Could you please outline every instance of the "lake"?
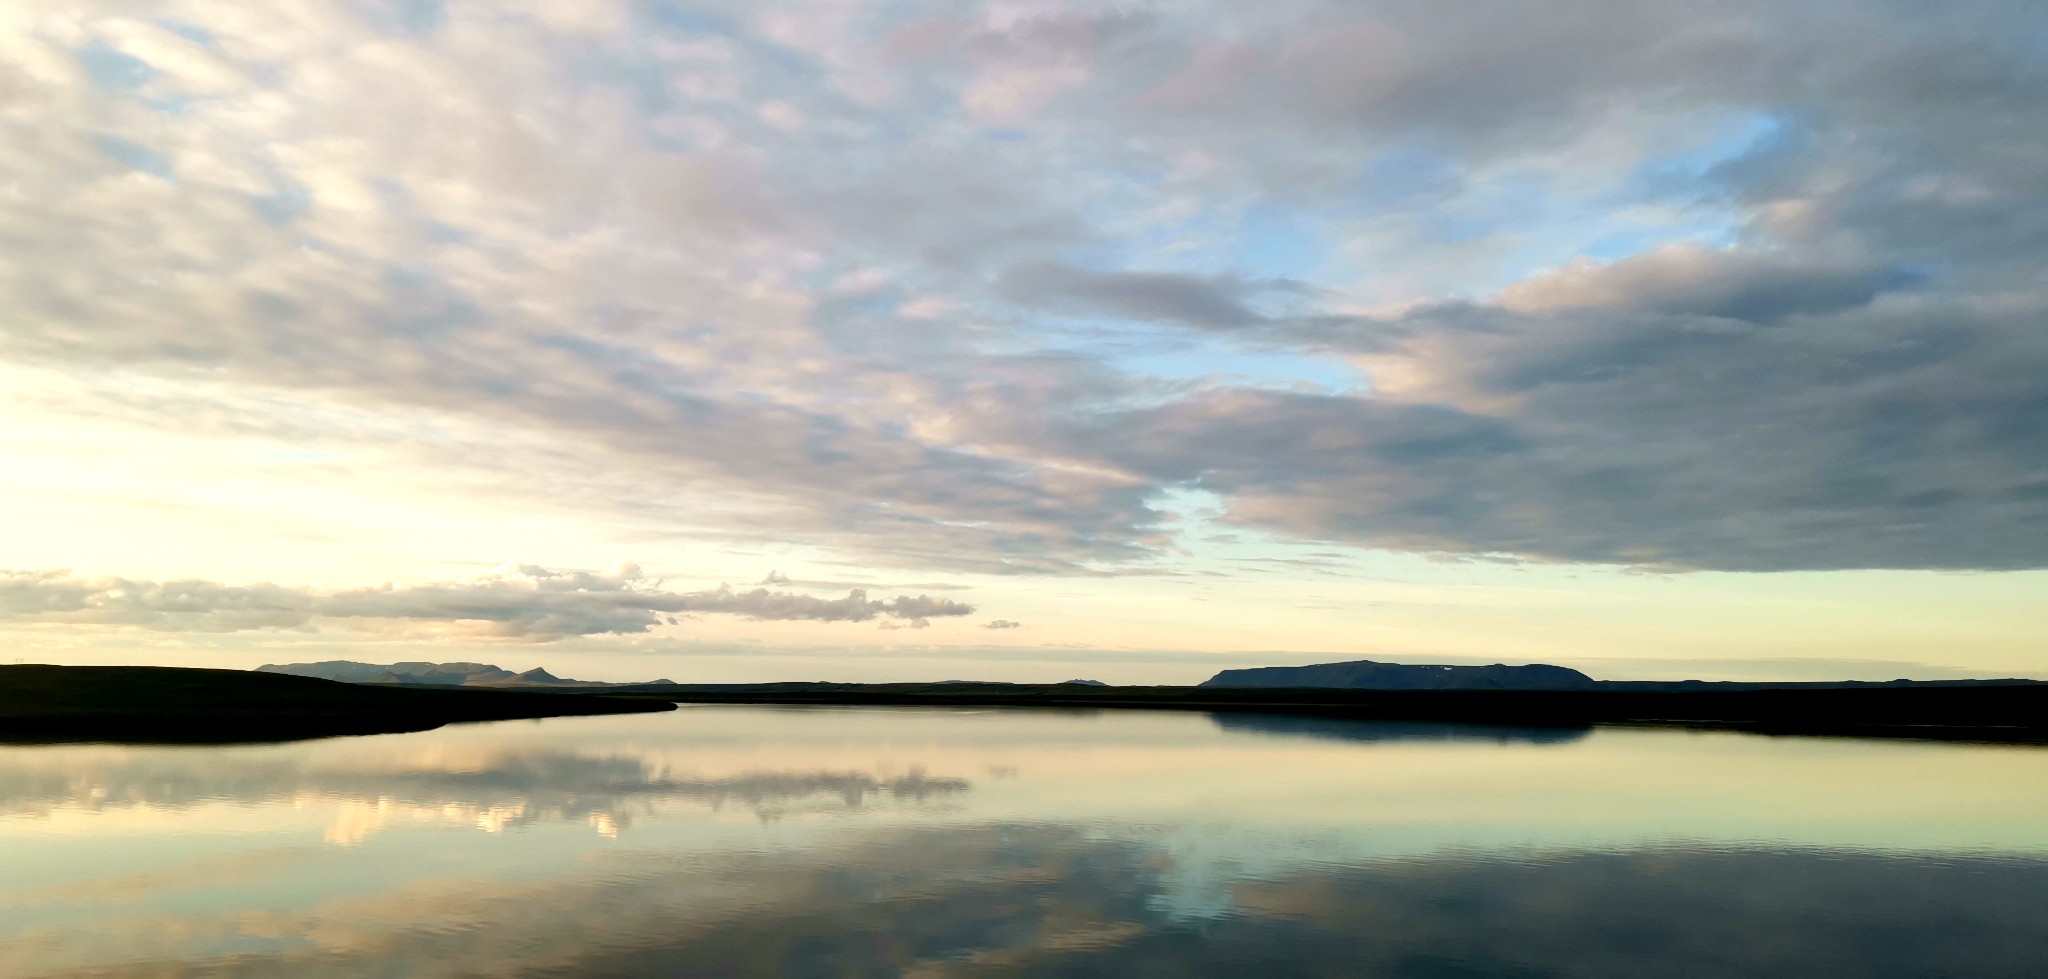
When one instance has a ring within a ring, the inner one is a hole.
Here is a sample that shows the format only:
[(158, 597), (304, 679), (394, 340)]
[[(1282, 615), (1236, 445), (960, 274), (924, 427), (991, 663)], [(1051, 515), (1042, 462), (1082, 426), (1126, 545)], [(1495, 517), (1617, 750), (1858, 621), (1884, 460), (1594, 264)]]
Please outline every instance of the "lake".
[(1024, 976), (2048, 976), (2048, 749), (1611, 728), (1574, 732), (1180, 713), (684, 707), (678, 713), (455, 726), (425, 733), (234, 747), (0, 746), (0, 972), (10, 976)]

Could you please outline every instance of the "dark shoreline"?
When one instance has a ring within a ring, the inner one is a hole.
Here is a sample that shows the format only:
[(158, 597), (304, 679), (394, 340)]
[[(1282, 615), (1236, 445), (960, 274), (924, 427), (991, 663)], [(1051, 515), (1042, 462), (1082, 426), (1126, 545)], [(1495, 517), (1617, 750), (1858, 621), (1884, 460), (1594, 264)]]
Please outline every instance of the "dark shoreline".
[(101, 742), (167, 744), (213, 744), (290, 741), (334, 736), (424, 731), (454, 723), (674, 710), (673, 703), (598, 696), (568, 697), (518, 690), (373, 686), (251, 671), (129, 666), (84, 667), (0, 665), (0, 743), (56, 743)]
[(1071, 710), (1182, 710), (1225, 716), (1264, 715), (1363, 721), (1421, 722), (1570, 732), (1606, 725), (1650, 726), (1787, 735), (1837, 736), (2008, 744), (2048, 744), (2048, 684), (2022, 682), (1718, 687), (1646, 690), (1626, 683), (1586, 690), (1354, 690), (1322, 688), (1154, 687), (953, 683), (925, 684), (784, 683), (507, 689), (350, 683), (252, 671), (149, 667), (0, 666), (0, 743), (94, 742), (192, 744), (285, 741), (335, 736), (423, 731), (453, 723), (675, 710), (678, 704), (777, 706), (990, 707)]
[(1473, 724), (1524, 728), (1585, 729), (1601, 725), (1656, 726), (1774, 734), (1842, 736), (2012, 744), (2048, 744), (2048, 684), (1947, 682), (1927, 685), (1829, 686), (1646, 691), (1625, 686), (1587, 690), (1353, 690), (1306, 688), (1126, 687), (1002, 684), (787, 684), (636, 686), (605, 690), (606, 695), (693, 704), (1189, 710), (1221, 714), (1251, 713), (1365, 720)]

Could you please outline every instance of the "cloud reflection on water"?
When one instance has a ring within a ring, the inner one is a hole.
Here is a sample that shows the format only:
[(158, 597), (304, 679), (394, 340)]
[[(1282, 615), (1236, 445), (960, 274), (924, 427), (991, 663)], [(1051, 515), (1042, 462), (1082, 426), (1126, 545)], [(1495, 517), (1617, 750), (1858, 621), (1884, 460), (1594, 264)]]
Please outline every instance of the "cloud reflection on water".
[(75, 760), (67, 771), (0, 765), (0, 816), (39, 816), (62, 810), (97, 812), (127, 808), (177, 810), (219, 803), (242, 806), (323, 803), (340, 805), (342, 817), (328, 832), (329, 842), (353, 843), (392, 821), (463, 823), (490, 831), (541, 822), (587, 823), (612, 836), (638, 814), (684, 806), (720, 811), (736, 807), (770, 820), (799, 809), (834, 808), (857, 809), (878, 802), (927, 803), (968, 791), (972, 785), (964, 778), (928, 775), (918, 768), (900, 773), (849, 771), (755, 771), (719, 776), (690, 775), (644, 757), (567, 752), (524, 751), (467, 759), (454, 769), (428, 764), (338, 768), (312, 766), (297, 756), (272, 753), (234, 757), (232, 765), (206, 753), (124, 752)]
[(666, 715), (475, 726), (410, 735), (240, 748), (45, 747), (0, 749), (0, 973), (28, 975), (412, 976), (863, 975), (1800, 975), (2047, 975), (2048, 838), (2039, 821), (2048, 751), (1621, 730), (1569, 732), (1186, 714), (703, 709)]
[[(2037, 976), (2048, 966), (2048, 922), (2036, 900), (2048, 890), (2048, 862), (1975, 856), (1910, 858), (1851, 851), (1661, 848), (1616, 853), (1454, 854), (1343, 866), (1314, 866), (1228, 885), (1226, 913), (1192, 919), (1171, 913), (1171, 860), (1141, 840), (1104, 838), (1076, 826), (897, 827), (803, 853), (737, 853), (705, 859), (636, 851), (597, 862), (582, 876), (478, 890), (459, 881), (428, 880), (394, 894), (336, 900), (304, 911), (240, 911), (216, 919), (120, 920), (116, 942), (159, 946), (168, 955), (90, 973), (131, 976), (198, 971), (210, 975), (357, 975), (402, 962), (416, 975), (654, 976), (703, 975), (1133, 976), (1138, 975), (1499, 976)], [(211, 929), (240, 935), (245, 950), (198, 959), (179, 956), (179, 935)]]

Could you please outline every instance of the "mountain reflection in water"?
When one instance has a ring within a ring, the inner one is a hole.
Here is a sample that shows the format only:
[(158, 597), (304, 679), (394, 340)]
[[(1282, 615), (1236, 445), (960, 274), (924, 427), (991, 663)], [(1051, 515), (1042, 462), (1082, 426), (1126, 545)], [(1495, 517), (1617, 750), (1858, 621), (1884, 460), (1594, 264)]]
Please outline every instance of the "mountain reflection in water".
[(1539, 731), (1230, 715), (697, 708), (670, 715), (560, 720), (276, 746), (217, 748), (25, 747), (0, 749), (0, 974), (139, 976), (1203, 975), (1572, 976), (2048, 976), (2047, 750), (1643, 731)]
[(1566, 744), (1582, 739), (1591, 732), (1591, 727), (1536, 727), (1399, 721), (1386, 722), (1306, 715), (1246, 713), (1213, 713), (1212, 720), (1223, 730), (1357, 742), (1432, 741), (1475, 741), (1499, 743)]

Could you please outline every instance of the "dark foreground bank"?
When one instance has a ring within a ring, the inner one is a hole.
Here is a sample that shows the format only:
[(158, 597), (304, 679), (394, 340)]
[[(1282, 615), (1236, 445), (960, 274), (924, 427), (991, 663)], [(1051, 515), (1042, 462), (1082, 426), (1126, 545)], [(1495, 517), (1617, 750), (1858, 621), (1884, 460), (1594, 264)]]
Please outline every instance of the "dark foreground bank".
[(1078, 685), (785, 683), (781, 684), (643, 686), (611, 689), (608, 694), (686, 703), (739, 704), (1168, 709), (1323, 716), (1368, 720), (1453, 722), (1547, 728), (1581, 728), (1601, 724), (1649, 724), (1752, 731), (1760, 733), (1893, 737), (2009, 743), (2048, 743), (2048, 685), (1987, 683), (1902, 686), (1673, 690), (1372, 690), (1188, 687), (1091, 687)]
[(428, 730), (449, 723), (674, 710), (673, 703), (596, 696), (566, 697), (526, 691), (371, 686), (286, 675), (227, 670), (131, 666), (84, 667), (0, 665), (0, 741), (110, 741), (164, 743), (225, 743)]

